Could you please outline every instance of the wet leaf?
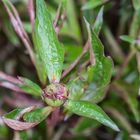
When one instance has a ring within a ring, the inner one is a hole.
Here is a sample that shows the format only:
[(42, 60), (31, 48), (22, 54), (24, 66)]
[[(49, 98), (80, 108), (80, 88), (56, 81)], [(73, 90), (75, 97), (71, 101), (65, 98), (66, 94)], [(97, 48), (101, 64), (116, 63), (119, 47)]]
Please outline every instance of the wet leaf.
[(115, 130), (115, 131), (119, 131), (119, 129), (116, 125), (107, 115), (98, 105), (90, 103), (86, 101), (79, 101), (67, 100), (64, 105), (66, 109), (67, 109), (72, 112), (78, 115), (94, 119), (107, 126)]
[[(47, 71), (45, 65), (45, 63), (43, 62), (38, 54), (35, 54), (35, 65), (39, 79), (43, 85), (46, 85), (47, 77)], [(34, 43), (35, 43), (35, 42), (34, 41)]]
[(67, 87), (69, 91), (69, 95), (68, 98), (74, 100), (78, 100), (83, 96), (84, 92), (84, 82), (78, 78), (75, 78), (75, 79), (68, 82)]
[(113, 67), (113, 62), (111, 58), (109, 57), (104, 56), (104, 48), (100, 40), (94, 31), (92, 31), (91, 27), (87, 21), (86, 22), (86, 23), (88, 31), (89, 37), (89, 41), (94, 53), (95, 60), (95, 64), (89, 66), (88, 69), (88, 80), (90, 84), (86, 91), (87, 93), (87, 99), (88, 99), (95, 102), (99, 102), (104, 96), (104, 91), (107, 86), (109, 83), (111, 78)]
[(47, 71), (48, 77), (50, 82), (59, 82), (61, 75), (63, 64), (64, 56), (64, 52), (62, 47), (56, 35), (50, 15), (44, 0), (36, 0), (36, 15), (35, 26), (33, 36), (34, 43), (36, 51), (36, 52), (39, 56), (39, 57), (44, 64)]

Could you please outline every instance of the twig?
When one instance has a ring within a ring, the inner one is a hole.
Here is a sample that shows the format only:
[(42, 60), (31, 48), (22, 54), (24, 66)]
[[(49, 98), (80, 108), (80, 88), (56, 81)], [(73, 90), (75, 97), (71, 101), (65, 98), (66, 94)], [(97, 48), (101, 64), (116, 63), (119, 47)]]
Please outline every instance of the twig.
[(140, 73), (140, 52), (138, 52), (136, 54), (137, 64), (139, 75)]
[(35, 13), (34, 9), (34, 5), (33, 0), (29, 0), (28, 5), (28, 9), (30, 20), (32, 27), (32, 31), (34, 27), (34, 25)]
[(21, 134), (17, 131), (14, 131), (14, 135), (13, 140), (21, 140), (20, 135)]
[[(53, 25), (56, 33), (58, 35), (60, 30), (62, 27), (66, 17), (66, 13), (65, 9), (61, 15), (62, 2), (63, 1), (61, 1), (57, 10), (56, 14)], [(58, 24), (57, 26), (59, 18), (61, 18), (61, 22), (59, 26)]]
[[(10, 1), (7, 1), (11, 8), (11, 9), (8, 7), (6, 3), (2, 0), (2, 1), (7, 12), (10, 18), (12, 24), (16, 32), (19, 36), (23, 42), (29, 53), (31, 60), (33, 64), (35, 63), (34, 60), (34, 54), (33, 52), (31, 43), (29, 38), (26, 32), (25, 31), (21, 21), (19, 17), (18, 13), (15, 8)], [(11, 10), (13, 11), (14, 15), (12, 14)]]
[(95, 65), (95, 58), (93, 49), (91, 45), (89, 46), (90, 54), (90, 63), (93, 65)]
[(21, 89), (14, 85), (8, 82), (0, 82), (0, 86), (10, 89), (17, 92), (23, 93), (25, 92), (21, 90)]
[(65, 125), (63, 126), (60, 127), (60, 128), (55, 134), (52, 139), (53, 140), (60, 140), (62, 135), (66, 129), (68, 127)]
[(35, 99), (29, 98), (27, 96), (23, 96), (23, 94), (17, 94), (19, 93), (15, 94), (13, 91), (13, 96), (15, 97), (12, 97), (12, 98), (7, 95), (8, 96), (4, 96), (3, 101), (5, 103), (12, 107), (18, 107), (16, 106), (23, 108), (24, 107), (35, 106), (39, 107), (43, 107), (43, 102), (40, 101)]
[(78, 56), (76, 60), (64, 71), (61, 78), (62, 79), (75, 67), (83, 56), (87, 51), (89, 47), (89, 44), (88, 41), (83, 49), (82, 53)]
[(61, 21), (60, 25), (56, 26), (55, 29), (57, 36), (59, 34), (60, 30), (63, 26), (64, 22), (66, 18), (66, 11), (64, 11), (61, 16)]
[(80, 66), (79, 66), (78, 70), (79, 72), (90, 63), (90, 59), (86, 61)]
[(24, 93), (26, 93), (15, 85), (21, 84), (21, 82), (17, 79), (4, 73), (0, 71), (0, 86), (2, 86), (13, 90), (14, 91)]
[(19, 25), (21, 30), (23, 33), (23, 34), (28, 41), (30, 42), (30, 40), (25, 30), (24, 29), (24, 28), (19, 15), (16, 9), (10, 1), (9, 0), (7, 1), (11, 7), (12, 11), (13, 9), (13, 14), (15, 15), (15, 19), (16, 19)]
[(54, 25), (54, 28), (56, 28), (60, 15), (60, 13), (62, 5), (62, 1), (61, 1), (57, 10), (57, 11), (53, 25)]
[(3, 79), (1, 80), (5, 80), (12, 83), (16, 84), (20, 84), (21, 82), (17, 79), (4, 73), (5, 72), (0, 71), (0, 80)]

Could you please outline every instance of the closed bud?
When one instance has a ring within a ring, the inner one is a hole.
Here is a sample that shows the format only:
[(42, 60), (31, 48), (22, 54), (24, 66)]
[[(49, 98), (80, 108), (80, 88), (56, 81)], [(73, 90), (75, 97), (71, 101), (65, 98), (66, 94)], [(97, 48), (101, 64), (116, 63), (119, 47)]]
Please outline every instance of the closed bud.
[(51, 106), (59, 106), (63, 104), (68, 95), (68, 92), (64, 84), (56, 83), (52, 83), (54, 84), (51, 84), (44, 89), (43, 97), (46, 103)]

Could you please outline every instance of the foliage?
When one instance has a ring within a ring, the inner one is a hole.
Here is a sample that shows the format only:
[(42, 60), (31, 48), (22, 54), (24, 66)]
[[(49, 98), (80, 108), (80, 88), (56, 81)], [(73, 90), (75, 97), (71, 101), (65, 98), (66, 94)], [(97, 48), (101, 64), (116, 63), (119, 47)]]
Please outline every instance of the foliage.
[[(2, 21), (0, 25), (0, 44), (5, 47), (0, 48), (2, 50), (0, 58), (6, 61), (0, 61), (0, 86), (5, 88), (0, 89), (1, 93), (0, 98), (1, 102), (0, 113), (0, 139), (6, 140), (14, 132), (14, 140), (18, 139), (21, 140), (32, 139), (36, 140), (41, 139), (51, 139), (55, 140), (62, 139), (92, 139), (94, 135), (98, 139), (119, 139), (124, 140), (139, 139), (140, 136), (138, 124), (140, 119), (138, 101), (140, 84), (139, 79), (140, 67), (139, 22), (140, 10), (138, 4), (138, 0), (133, 0), (132, 3), (123, 0), (119, 3), (115, 1), (101, 0), (90, 0), (84, 1), (64, 0), (60, 1), (56, 0), (50, 1), (39, 0), (19, 1), (2, 0), (0, 3)], [(127, 23), (132, 19), (131, 25)], [(9, 132), (9, 127), (14, 130)], [(121, 8), (114, 10), (116, 6)], [(102, 137), (105, 133), (108, 137)], [(7, 43), (3, 42), (5, 39)], [(127, 11), (130, 12), (129, 16)], [(12, 57), (8, 58), (11, 54)]]

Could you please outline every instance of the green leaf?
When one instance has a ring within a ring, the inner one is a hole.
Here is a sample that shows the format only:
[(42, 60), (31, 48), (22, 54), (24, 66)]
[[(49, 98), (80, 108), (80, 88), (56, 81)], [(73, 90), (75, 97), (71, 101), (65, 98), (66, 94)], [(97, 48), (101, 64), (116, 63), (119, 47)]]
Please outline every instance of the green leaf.
[(135, 41), (135, 39), (127, 35), (124, 35), (120, 36), (120, 39), (129, 43), (134, 43)]
[(117, 131), (119, 131), (119, 128), (117, 126), (107, 115), (98, 105), (90, 103), (86, 101), (79, 101), (67, 100), (64, 105), (66, 109), (78, 115), (94, 119), (107, 126)]
[(68, 98), (74, 100), (79, 100), (84, 94), (84, 86), (85, 86), (83, 81), (80, 79), (78, 78), (80, 77), (76, 78), (68, 82), (67, 86), (69, 93), (69, 94)]
[(47, 107), (43, 108), (39, 108), (27, 113), (25, 113), (25, 115), (23, 117), (24, 120), (28, 122), (40, 122), (44, 120), (52, 111), (52, 107)]
[(23, 111), (23, 109), (17, 108), (18, 109), (14, 109), (14, 110), (10, 112), (5, 115), (4, 116), (4, 117), (12, 119), (16, 119), (17, 115), (22, 111)]
[(102, 5), (108, 1), (109, 0), (90, 0), (84, 4), (82, 8), (82, 10), (88, 10), (93, 9), (101, 5)]
[(45, 63), (43, 62), (38, 54), (35, 54), (35, 65), (39, 79), (43, 85), (46, 85), (47, 77), (47, 71), (45, 65)]
[(44, 0), (36, 0), (36, 15), (35, 26), (33, 36), (34, 43), (36, 52), (39, 56), (39, 57), (44, 64), (47, 71), (48, 77), (50, 82), (59, 82), (60, 80), (63, 65), (64, 57), (64, 51), (57, 37), (54, 29), (52, 20)]
[(104, 7), (102, 6), (98, 14), (94, 24), (93, 27), (93, 31), (97, 34), (99, 34), (100, 31), (103, 23), (103, 13)]
[[(32, 107), (21, 109), (16, 109), (5, 115), (3, 117), (4, 122), (10, 127), (15, 130), (25, 130), (33, 127), (45, 119), (46, 119), (46, 118), (53, 110), (53, 108), (51, 107), (37, 108), (36, 110), (34, 106), (30, 106)], [(21, 121), (22, 117), (24, 121)]]
[(19, 92), (24, 92), (30, 94), (34, 96), (38, 96), (37, 97), (41, 96), (42, 92), (42, 90), (37, 84), (26, 78), (20, 77), (18, 77), (19, 79), (13, 77), (2, 72), (0, 72), (0, 82), (3, 83), (7, 83), (5, 84), (9, 86), (2, 85), (5, 87), (13, 90)]
[(21, 77), (18, 77), (19, 79), (22, 83), (22, 84), (18, 86), (22, 89), (22, 90), (35, 96), (41, 96), (42, 92), (42, 89), (36, 84), (30, 80), (26, 78)]
[(25, 113), (32, 111), (32, 110), (36, 108), (33, 106), (30, 107), (22, 109), (16, 109), (12, 111), (9, 113), (8, 113), (2, 117), (3, 120), (6, 125), (13, 129), (17, 131), (20, 131), (28, 129), (33, 127), (38, 124), (38, 122), (34, 122), (30, 123), (31, 122), (26, 122), (20, 121), (20, 120), (24, 114)]
[(95, 102), (99, 102), (104, 96), (104, 91), (108, 84), (109, 84), (111, 77), (113, 69), (113, 62), (111, 58), (109, 57), (104, 56), (104, 48), (100, 40), (94, 31), (92, 31), (91, 27), (87, 21), (86, 22), (86, 23), (88, 31), (89, 37), (89, 41), (94, 53), (95, 60), (95, 64), (88, 67), (88, 80), (90, 84), (86, 92), (88, 92), (87, 97), (90, 100)]

